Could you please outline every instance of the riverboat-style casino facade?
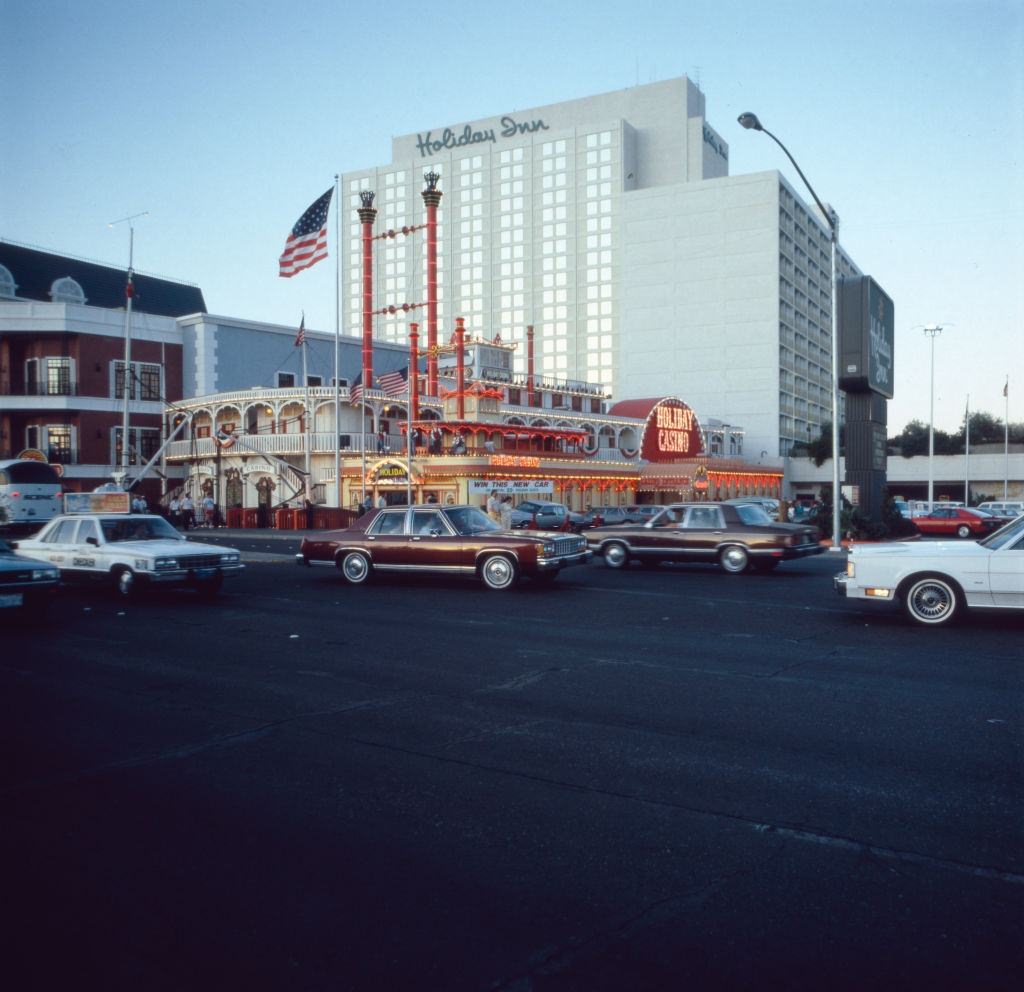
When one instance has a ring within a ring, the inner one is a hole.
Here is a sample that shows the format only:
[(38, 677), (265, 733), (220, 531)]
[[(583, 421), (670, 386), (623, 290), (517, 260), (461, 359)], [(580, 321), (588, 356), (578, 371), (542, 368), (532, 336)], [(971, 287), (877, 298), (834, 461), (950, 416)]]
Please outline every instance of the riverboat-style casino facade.
[[(171, 442), (167, 465), (185, 468), (184, 488), (194, 497), (210, 491), (228, 511), (258, 511), (239, 518), (254, 525), (277, 518), (266, 513), (287, 505), (297, 509), (309, 494), (323, 524), (334, 522), (328, 508), (356, 509), (367, 496), (377, 502), (481, 503), (494, 488), (518, 497), (565, 501), (572, 509), (760, 494), (779, 496), (782, 471), (747, 464), (742, 459), (742, 431), (715, 423), (701, 426), (693, 410), (681, 399), (670, 397), (622, 401), (604, 410), (606, 396), (599, 386), (512, 374), (512, 344), (467, 335), (460, 319), (452, 342), (439, 348), (437, 397), (425, 396), (426, 376), (419, 373), (411, 403), (407, 384), (399, 395), (347, 386), (340, 390), (339, 416), (335, 417), (335, 389), (326, 387), (246, 390), (189, 399), (168, 410), (169, 428), (183, 415), (191, 420), (186, 440)], [(341, 445), (341, 500), (334, 480), (334, 440)], [(413, 451), (407, 442), (412, 411)]]

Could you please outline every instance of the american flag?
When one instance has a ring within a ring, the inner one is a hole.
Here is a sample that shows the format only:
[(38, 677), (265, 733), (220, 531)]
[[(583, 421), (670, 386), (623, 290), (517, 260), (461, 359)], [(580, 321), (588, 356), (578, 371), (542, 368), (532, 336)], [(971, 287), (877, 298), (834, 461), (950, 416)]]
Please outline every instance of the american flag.
[(408, 378), (408, 366), (401, 369), (385, 373), (377, 379), (379, 388), (387, 395), (392, 396), (396, 396), (405, 392)]
[(304, 316), (303, 314), (297, 336), (294, 343), (294, 347), (301, 347), (305, 341), (305, 337)]
[(327, 257), (327, 215), (333, 191), (333, 186), (305, 211), (292, 229), (286, 241), (285, 248), (279, 260), (279, 277), (289, 277)]
[(360, 372), (353, 381), (350, 387), (350, 402), (353, 406), (359, 404), (362, 400), (363, 389), (362, 382), (362, 373)]

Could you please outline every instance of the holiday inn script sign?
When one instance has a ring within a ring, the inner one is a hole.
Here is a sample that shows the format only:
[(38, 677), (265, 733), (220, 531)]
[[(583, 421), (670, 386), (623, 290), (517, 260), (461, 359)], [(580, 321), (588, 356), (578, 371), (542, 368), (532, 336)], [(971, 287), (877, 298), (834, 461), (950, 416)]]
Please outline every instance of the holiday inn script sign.
[(499, 138), (505, 139), (549, 129), (548, 123), (541, 119), (520, 121), (506, 114), (497, 121), (497, 126), (482, 124), (466, 124), (460, 127), (446, 128), (438, 132), (430, 131), (416, 135), (416, 146), (422, 158), (429, 157), (446, 150), (452, 150), (482, 143), (496, 143)]

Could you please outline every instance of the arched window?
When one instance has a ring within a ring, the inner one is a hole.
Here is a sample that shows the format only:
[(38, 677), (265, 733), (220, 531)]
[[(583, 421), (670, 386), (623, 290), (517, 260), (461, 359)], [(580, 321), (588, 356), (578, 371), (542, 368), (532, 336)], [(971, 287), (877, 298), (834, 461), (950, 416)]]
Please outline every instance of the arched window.
[(0, 298), (13, 299), (17, 288), (12, 273), (4, 266), (0, 264)]
[(55, 281), (51, 286), (50, 295), (53, 302), (62, 302), (83, 304), (87, 301), (82, 287), (73, 279), (69, 277), (64, 277)]

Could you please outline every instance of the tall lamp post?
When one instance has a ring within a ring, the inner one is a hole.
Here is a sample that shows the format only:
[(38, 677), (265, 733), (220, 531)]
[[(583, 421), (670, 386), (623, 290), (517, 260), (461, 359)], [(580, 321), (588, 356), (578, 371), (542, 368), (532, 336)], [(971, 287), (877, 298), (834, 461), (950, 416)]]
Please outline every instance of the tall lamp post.
[(928, 501), (929, 513), (934, 509), (933, 497), (934, 481), (934, 351), (935, 338), (944, 330), (941, 325), (926, 325), (923, 332), (931, 339), (930, 358), (930, 404), (929, 427), (928, 478)]
[(831, 368), (832, 424), (833, 493), (832, 551), (841, 551), (840, 515), (841, 503), (839, 457), (840, 446), (839, 401), (839, 352), (838, 317), (839, 305), (838, 236), (838, 218), (833, 211), (827, 210), (789, 151), (777, 137), (762, 126), (757, 116), (749, 111), (738, 116), (738, 123), (746, 129), (751, 129), (765, 133), (783, 150), (811, 194), (816, 204), (829, 225), (831, 248)]

